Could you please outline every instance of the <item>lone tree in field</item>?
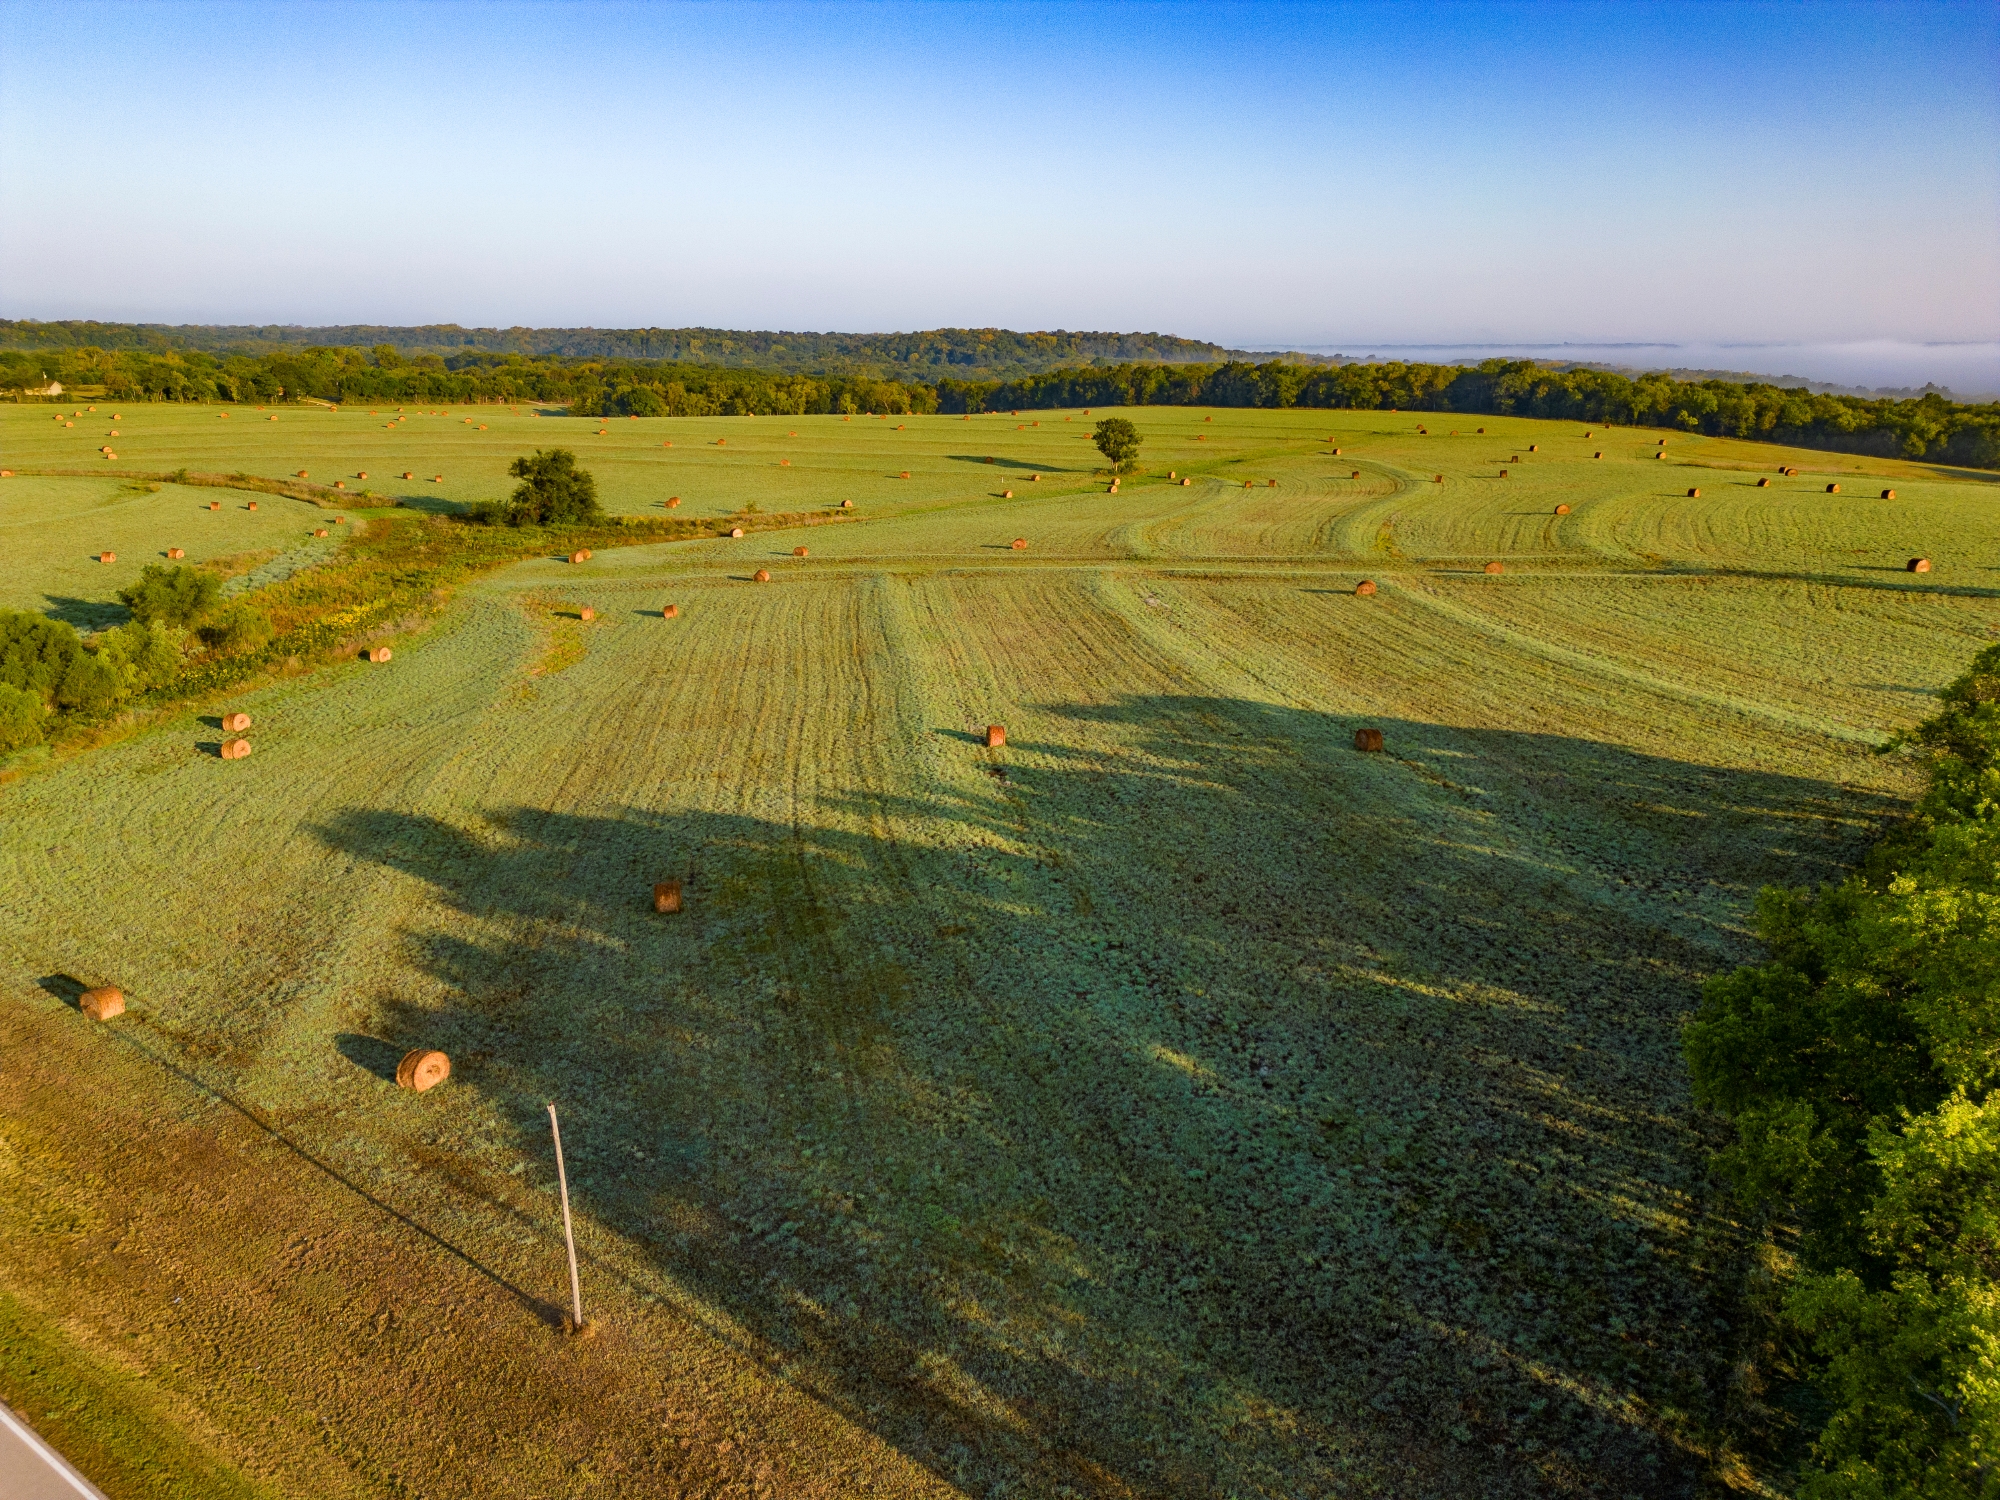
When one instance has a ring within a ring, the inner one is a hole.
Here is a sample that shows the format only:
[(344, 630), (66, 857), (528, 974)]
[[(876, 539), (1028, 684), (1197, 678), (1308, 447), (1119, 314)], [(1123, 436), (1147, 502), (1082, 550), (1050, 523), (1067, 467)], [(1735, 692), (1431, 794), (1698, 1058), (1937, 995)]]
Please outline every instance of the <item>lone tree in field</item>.
[(1140, 436), (1129, 420), (1114, 417), (1099, 421), (1094, 430), (1094, 443), (1112, 465), (1114, 473), (1126, 472), (1135, 465), (1141, 442)]
[(515, 459), (508, 472), (523, 481), (512, 494), (508, 520), (515, 525), (559, 525), (598, 520), (601, 516), (593, 475), (577, 468), (573, 451), (558, 448)]

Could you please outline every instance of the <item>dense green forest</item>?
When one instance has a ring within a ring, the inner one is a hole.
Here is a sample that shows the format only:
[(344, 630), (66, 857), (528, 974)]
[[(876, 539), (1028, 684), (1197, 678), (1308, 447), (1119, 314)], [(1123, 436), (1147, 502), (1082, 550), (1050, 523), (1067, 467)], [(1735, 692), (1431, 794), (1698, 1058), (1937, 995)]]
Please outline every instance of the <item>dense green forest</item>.
[(543, 402), (586, 416), (948, 412), (1158, 405), (1423, 411), (1525, 416), (1656, 427), (1986, 468), (2000, 467), (2000, 402), (1969, 406), (1932, 394), (1913, 400), (1825, 394), (1755, 382), (1699, 381), (1495, 360), (1472, 367), (1427, 364), (1139, 363), (1051, 370), (1007, 380), (925, 379), (466, 351), (408, 356), (386, 343), (369, 349), (312, 346), (254, 355), (71, 348), (0, 353), (0, 389), (31, 390), (51, 380), (119, 400), (271, 401), (297, 399), (380, 403)]
[(1731, 1118), (1737, 1136), (1720, 1161), (1749, 1202), (1774, 1205), (1798, 1226), (1798, 1274), (1790, 1285), (1784, 1315), (1812, 1350), (1815, 1382), (1832, 1411), (1817, 1441), (1818, 1471), (1799, 1489), (1804, 1500), (1874, 1500), (1892, 1495), (1957, 1500), (1992, 1495), (2000, 1478), (2000, 1080), (2000, 678), (2000, 647), (1989, 647), (1943, 695), (1943, 709), (1906, 738), (1929, 762), (1929, 788), (1911, 822), (1893, 831), (1851, 879), (1817, 892), (1766, 890), (1760, 901), (1760, 929), (1771, 958), (1712, 981), (1685, 1041), (1698, 1098)]
[(0, 350), (43, 351), (74, 349), (274, 355), (314, 348), (371, 348), (385, 345), (404, 357), (474, 353), (562, 359), (637, 361), (810, 373), (930, 376), (975, 373), (999, 379), (1061, 367), (1140, 361), (1218, 361), (1243, 354), (1215, 344), (1155, 333), (1023, 332), (1001, 329), (940, 329), (908, 333), (852, 334), (705, 329), (465, 328), (451, 324), (408, 327), (356, 325), (326, 327), (170, 325), (0, 320)]

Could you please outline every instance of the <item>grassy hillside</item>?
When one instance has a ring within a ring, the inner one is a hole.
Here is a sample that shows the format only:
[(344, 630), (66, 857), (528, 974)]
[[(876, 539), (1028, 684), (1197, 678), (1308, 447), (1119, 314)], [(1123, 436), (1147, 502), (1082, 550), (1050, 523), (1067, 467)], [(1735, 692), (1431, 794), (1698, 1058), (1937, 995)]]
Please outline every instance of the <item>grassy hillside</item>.
[[(1139, 411), (1147, 472), (1104, 494), (1085, 415), (582, 421), (483, 408), (476, 416), (150, 408), (121, 426), (119, 467), (348, 476), (427, 508), (503, 495), (507, 460), (532, 445), (572, 445), (624, 513), (797, 512), (852, 498), (863, 524), (532, 560), (484, 577), (393, 659), (275, 681), (0, 787), (0, 1140), (0, 1294), (43, 1346), (129, 1373), (247, 1493), (344, 1494), (1678, 1495), (1723, 1468), (1749, 1233), (1708, 1179), (1677, 1040), (1702, 978), (1745, 959), (1754, 890), (1833, 872), (1910, 793), (1899, 762), (1872, 754), (2000, 623), (1992, 484), (1903, 465), (1709, 441), (1535, 423), (1351, 413)], [(103, 605), (114, 581), (57, 572), (111, 523), (116, 483), (84, 477), (0, 480), (0, 512), (31, 528), (15, 589)], [(555, 1331), (566, 1283), (543, 1103), (562, 1107), (594, 1341)], [(0, 408), (0, 438), (15, 469), (88, 468), (95, 432)], [(168, 488), (134, 500), (132, 556), (186, 528), (244, 525)], [(0, 1354), (0, 1392), (54, 1428), (63, 1386)], [(421, 1098), (393, 1087), (396, 1057), (418, 1043), (451, 1052), (452, 1080)], [(132, 1012), (94, 1029), (71, 1008), (82, 984), (121, 983)], [(215, 758), (221, 708), (253, 714), (249, 761)], [(655, 915), (653, 882), (686, 880), (687, 912)], [(325, 512), (275, 498), (260, 507), (297, 532)], [(1380, 727), (1387, 754), (1356, 753), (1357, 727)]]

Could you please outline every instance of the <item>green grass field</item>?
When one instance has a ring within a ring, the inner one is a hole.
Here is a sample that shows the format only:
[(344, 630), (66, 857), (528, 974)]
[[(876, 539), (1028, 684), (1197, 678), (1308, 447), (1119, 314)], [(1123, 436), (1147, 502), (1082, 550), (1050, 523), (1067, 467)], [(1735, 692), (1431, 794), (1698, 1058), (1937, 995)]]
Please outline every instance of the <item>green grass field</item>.
[[(489, 409), (442, 414), (140, 408), (121, 414), (118, 467), (349, 476), (422, 507), (503, 496), (507, 461), (536, 444), (573, 446), (619, 512), (798, 512), (851, 498), (862, 523), (530, 561), (484, 577), (384, 666), (343, 665), (205, 704), (0, 788), (0, 1016), (0, 1292), (41, 1346), (145, 1384), (217, 1473), (285, 1495), (1680, 1495), (1722, 1470), (1745, 1272), (1758, 1247), (1710, 1182), (1677, 1042), (1702, 977), (1748, 958), (1755, 890), (1832, 874), (1907, 797), (1903, 766), (1874, 752), (2000, 627), (2000, 496), (1991, 479), (1723, 441), (1542, 423), (1377, 413), (1138, 410), (1147, 471), (1105, 494), (1085, 415), (585, 421)], [(115, 589), (162, 547), (295, 567), (323, 511), (292, 501), (31, 472), (88, 466), (100, 427), (0, 408), (8, 604), (113, 619)], [(553, 1331), (567, 1288), (543, 1103), (562, 1106), (595, 1341)], [(87, 1448), (94, 1422), (0, 1355), (0, 1393)], [(393, 1087), (396, 1057), (418, 1043), (451, 1052), (452, 1080), (423, 1097)], [(93, 1029), (71, 1007), (79, 983), (123, 985), (132, 1012)], [(215, 758), (222, 708), (253, 714), (249, 761)], [(655, 880), (687, 881), (685, 914), (651, 911)]]

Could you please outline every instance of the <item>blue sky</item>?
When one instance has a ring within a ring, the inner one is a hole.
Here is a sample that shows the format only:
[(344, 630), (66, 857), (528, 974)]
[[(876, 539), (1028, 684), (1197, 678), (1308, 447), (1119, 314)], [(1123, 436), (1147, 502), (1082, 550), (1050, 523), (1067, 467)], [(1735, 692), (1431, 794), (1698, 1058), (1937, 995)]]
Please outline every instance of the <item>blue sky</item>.
[(1252, 344), (1466, 339), (2000, 339), (2000, 6), (1980, 5), (904, 5), (62, 4), (0, 4), (0, 314), (182, 321), (677, 325), (875, 330), (954, 325), (1153, 329)]

